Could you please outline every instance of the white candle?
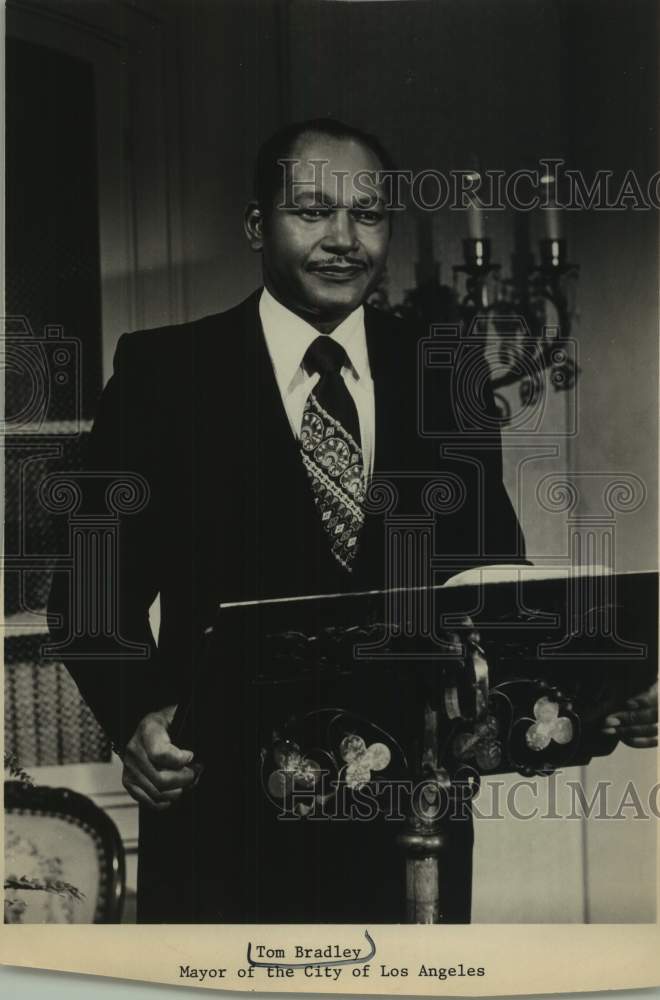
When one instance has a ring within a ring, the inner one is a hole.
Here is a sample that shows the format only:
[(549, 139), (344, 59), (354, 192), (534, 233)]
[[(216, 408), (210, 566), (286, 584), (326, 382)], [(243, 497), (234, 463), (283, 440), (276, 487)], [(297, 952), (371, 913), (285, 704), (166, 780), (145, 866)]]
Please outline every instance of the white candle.
[[(467, 209), (468, 234), (471, 239), (483, 239), (485, 235), (483, 214), (479, 203), (475, 194), (473, 194)], [(480, 178), (480, 174), (473, 172), (467, 175), (467, 177), (471, 184), (471, 190), (478, 189)]]
[(562, 238), (560, 209), (557, 203), (555, 185), (555, 179), (552, 175), (546, 174), (540, 178), (540, 183), (545, 187), (542, 192), (541, 205), (545, 218), (546, 237), (551, 240), (558, 240)]

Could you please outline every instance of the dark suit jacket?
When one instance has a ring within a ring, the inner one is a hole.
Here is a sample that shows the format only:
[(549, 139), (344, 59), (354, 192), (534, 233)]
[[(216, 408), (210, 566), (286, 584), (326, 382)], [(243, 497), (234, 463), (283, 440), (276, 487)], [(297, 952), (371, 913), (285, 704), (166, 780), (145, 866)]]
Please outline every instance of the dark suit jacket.
[[(386, 513), (368, 513), (353, 574), (347, 574), (332, 558), (274, 377), (258, 315), (258, 292), (230, 311), (179, 326), (123, 335), (117, 348), (114, 374), (102, 394), (88, 449), (87, 471), (138, 473), (148, 485), (148, 501), (139, 512), (120, 517), (116, 578), (107, 585), (117, 599), (117, 626), (123, 639), (145, 644), (150, 656), (142, 659), (64, 659), (83, 696), (117, 746), (122, 747), (147, 712), (184, 699), (201, 636), (219, 602), (382, 587), (402, 582), (388, 579), (385, 554)], [(460, 502), (441, 506), (435, 522), (435, 551), (442, 564), (435, 582), (469, 565), (524, 560), (524, 541), (503, 484), (498, 434), (492, 430), (492, 400), (486, 397), (483, 426), (463, 435), (456, 414), (456, 371), (421, 368), (417, 341), (426, 334), (367, 306), (364, 320), (375, 393), (375, 481), (393, 483), (397, 515), (417, 516), (423, 508), (424, 487), (432, 477), (459, 484)], [(61, 640), (70, 631), (72, 611), (67, 573), (55, 575), (49, 610), (60, 617), (53, 636)], [(85, 510), (96, 511), (104, 506), (104, 480), (86, 479)], [(150, 634), (147, 611), (158, 593), (161, 601), (161, 624), (157, 651)], [(142, 817), (141, 861), (146, 872), (143, 846), (153, 823), (159, 840), (167, 821), (160, 815)], [(420, 435), (420, 387), (424, 379), (424, 425), (438, 430), (434, 437)], [(461, 457), (450, 457), (442, 451), (448, 440), (460, 443)]]

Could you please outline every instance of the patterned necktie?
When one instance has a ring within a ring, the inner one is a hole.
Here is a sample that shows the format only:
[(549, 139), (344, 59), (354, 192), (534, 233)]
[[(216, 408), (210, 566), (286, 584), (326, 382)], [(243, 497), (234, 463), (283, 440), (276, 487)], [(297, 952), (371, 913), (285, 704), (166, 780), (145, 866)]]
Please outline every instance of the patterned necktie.
[(356, 553), (359, 532), (363, 525), (364, 478), (358, 414), (355, 405), (341, 374), (341, 367), (349, 362), (346, 353), (336, 341), (322, 334), (311, 344), (302, 362), (307, 373), (319, 372), (320, 379), (306, 401), (302, 419), (301, 440), (302, 459), (309, 477), (317, 509), (329, 538), (332, 553), (339, 563), (350, 573)]

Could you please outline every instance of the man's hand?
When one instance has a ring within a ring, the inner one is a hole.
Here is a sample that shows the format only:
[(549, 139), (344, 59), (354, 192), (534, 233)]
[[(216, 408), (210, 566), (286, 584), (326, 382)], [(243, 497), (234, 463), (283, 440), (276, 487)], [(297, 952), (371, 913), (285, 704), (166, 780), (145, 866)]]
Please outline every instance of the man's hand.
[(628, 746), (637, 748), (654, 747), (658, 745), (657, 733), (658, 713), (658, 686), (657, 681), (649, 690), (627, 701), (624, 710), (614, 712), (605, 719), (603, 725), (603, 732), (609, 735), (615, 735)]
[(147, 715), (142, 719), (127, 746), (124, 756), (123, 785), (135, 800), (155, 809), (164, 810), (182, 795), (184, 788), (194, 785), (199, 775), (199, 768), (189, 766), (193, 759), (193, 752), (175, 746), (170, 740), (168, 728), (174, 716), (176, 704)]

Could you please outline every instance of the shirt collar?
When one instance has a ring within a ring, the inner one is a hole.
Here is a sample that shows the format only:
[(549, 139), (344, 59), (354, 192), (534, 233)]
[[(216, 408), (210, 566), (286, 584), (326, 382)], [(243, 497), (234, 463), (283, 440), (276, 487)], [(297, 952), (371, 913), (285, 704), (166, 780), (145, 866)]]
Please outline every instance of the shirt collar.
[[(288, 390), (299, 371), (306, 351), (319, 334), (317, 330), (282, 304), (264, 287), (259, 302), (259, 313), (278, 383), (282, 390)], [(364, 310), (361, 306), (346, 317), (330, 336), (346, 350), (355, 379), (361, 380), (370, 377), (364, 322)]]

